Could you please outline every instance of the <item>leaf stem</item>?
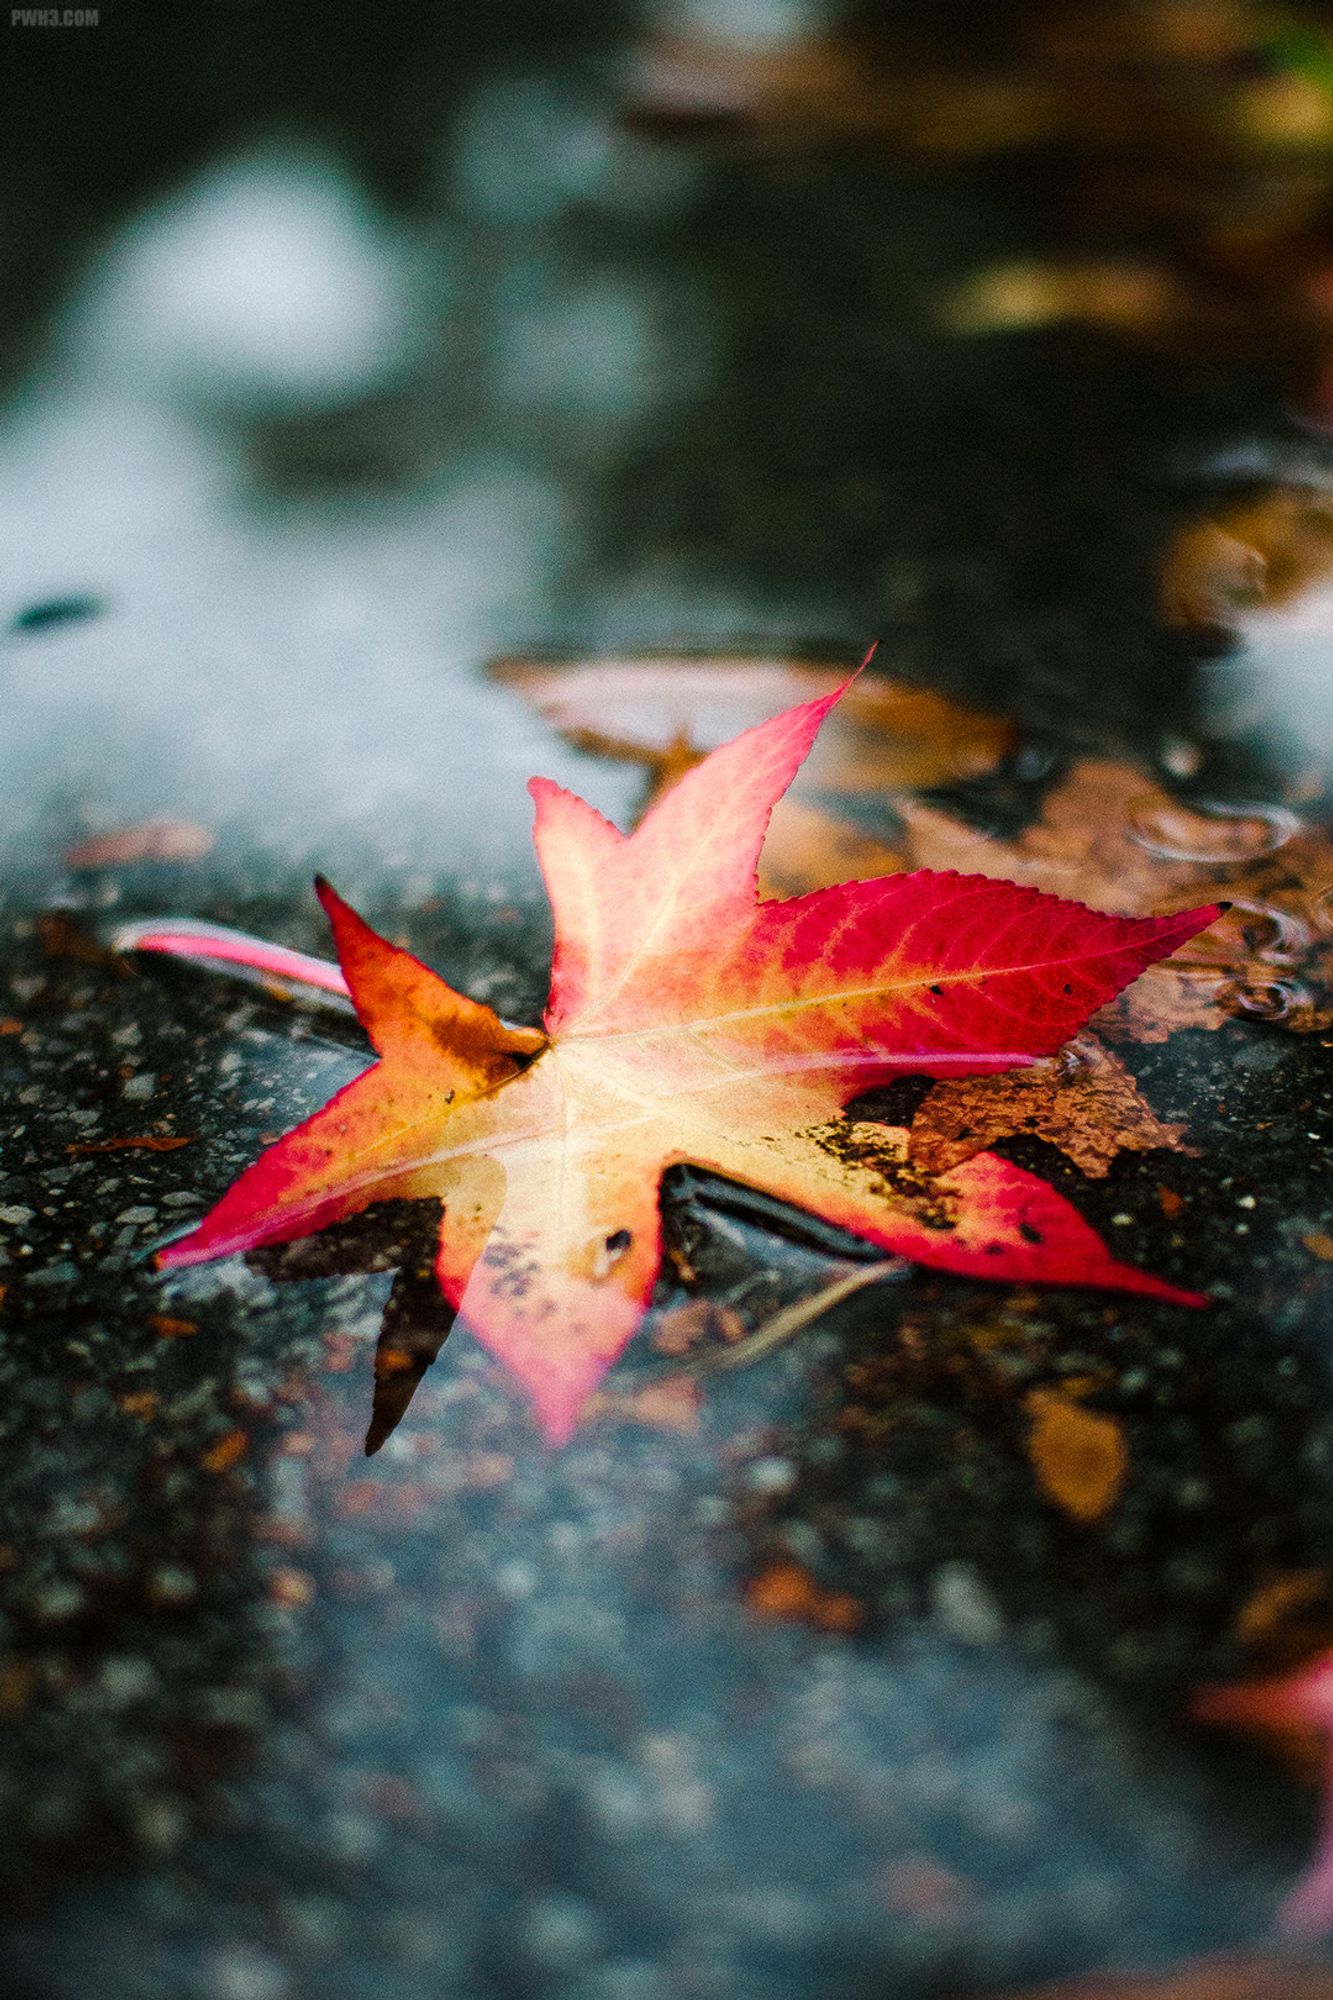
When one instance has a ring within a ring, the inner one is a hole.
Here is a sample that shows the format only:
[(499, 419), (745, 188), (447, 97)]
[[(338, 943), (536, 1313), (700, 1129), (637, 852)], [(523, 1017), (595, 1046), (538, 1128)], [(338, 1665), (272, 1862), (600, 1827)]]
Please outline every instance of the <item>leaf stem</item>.
[(118, 929), (113, 938), (114, 949), (124, 952), (153, 952), (196, 963), (225, 966), (281, 982), (349, 999), (347, 984), (337, 963), (277, 945), (234, 929), (187, 918), (166, 918), (125, 924)]

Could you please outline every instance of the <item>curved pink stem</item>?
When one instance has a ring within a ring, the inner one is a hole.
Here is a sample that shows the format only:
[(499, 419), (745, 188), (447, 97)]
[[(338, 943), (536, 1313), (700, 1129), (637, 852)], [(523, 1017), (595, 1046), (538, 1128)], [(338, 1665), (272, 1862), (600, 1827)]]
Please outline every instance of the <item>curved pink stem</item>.
[(346, 982), (337, 963), (278, 945), (229, 928), (189, 919), (167, 919), (122, 926), (113, 939), (117, 950), (154, 952), (191, 962), (234, 965), (268, 978), (297, 984), (346, 998), (350, 997)]

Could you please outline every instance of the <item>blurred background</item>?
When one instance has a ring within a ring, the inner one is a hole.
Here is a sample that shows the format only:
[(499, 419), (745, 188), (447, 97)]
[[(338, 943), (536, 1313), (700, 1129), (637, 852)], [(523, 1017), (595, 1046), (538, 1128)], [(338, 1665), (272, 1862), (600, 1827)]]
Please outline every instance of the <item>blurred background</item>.
[[(1325, 11), (1223, 0), (860, 8), (815, 0), (377, 10), (214, 0), (153, 15), (114, 0), (78, 27), (19, 10), (6, 32), (3, 375), (8, 387), (5, 542), (34, 604), (97, 597), (117, 565), (190, 562), (254, 533), (265, 547), (241, 594), (296, 548), (337, 572), (291, 617), (330, 618), (350, 560), (396, 567), (391, 616), (406, 619), (405, 585), (434, 644), (467, 646), (482, 602), (505, 601), (505, 642), (606, 646), (907, 636), (931, 674), (963, 671), (1045, 711), (1099, 708), (1122, 730), (1161, 696), (1161, 618), (1206, 631), (1256, 594), (1252, 560), (1194, 549), (1163, 584), (1171, 525), (1223, 496), (1322, 491), (1333, 282), (1327, 262), (1333, 66)], [(1287, 570), (1320, 570), (1327, 536), (1317, 504), (1291, 523), (1264, 515), (1243, 548), (1278, 537)]]

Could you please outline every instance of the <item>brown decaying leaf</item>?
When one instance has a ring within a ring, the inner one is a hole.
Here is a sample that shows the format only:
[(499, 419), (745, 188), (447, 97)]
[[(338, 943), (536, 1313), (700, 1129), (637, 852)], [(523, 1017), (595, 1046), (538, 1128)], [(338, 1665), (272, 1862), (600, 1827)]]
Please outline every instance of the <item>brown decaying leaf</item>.
[(644, 45), (632, 85), (631, 117), (638, 126), (660, 134), (724, 133), (731, 142), (766, 155), (794, 155), (848, 145), (945, 157), (979, 154), (1031, 142), (1049, 131), (1056, 108), (1048, 85), (1016, 68), (950, 71), (936, 59), (923, 66), (920, 50), (900, 35), (876, 32), (796, 34), (783, 38), (729, 40), (724, 33), (658, 34)]
[(127, 970), (123, 957), (115, 950), (101, 943), (81, 928), (76, 920), (65, 910), (53, 910), (42, 913), (37, 920), (37, 932), (44, 956), (49, 959), (88, 964), (126, 976)]
[(67, 851), (63, 859), (69, 867), (94, 869), (147, 861), (191, 862), (202, 858), (212, 850), (216, 837), (212, 831), (194, 821), (166, 818), (157, 819), (113, 830), (86, 840)]
[(227, 1433), (204, 1454), (200, 1461), (201, 1468), (210, 1472), (220, 1473), (233, 1467), (247, 1454), (249, 1441), (244, 1432), (234, 1429)]
[(945, 1172), (1004, 1137), (1028, 1135), (1052, 1143), (1089, 1176), (1105, 1177), (1118, 1152), (1162, 1149), (1195, 1153), (1185, 1142), (1185, 1126), (1159, 1121), (1121, 1060), (1089, 1033), (1078, 1034), (1057, 1056), (1003, 1076), (937, 1081), (921, 1104), (911, 1125), (910, 1156), (928, 1172)]
[(1178, 801), (1131, 764), (1090, 757), (1077, 762), (1047, 795), (1040, 820), (1011, 842), (991, 837), (920, 801), (898, 802), (912, 866), (979, 871), (1077, 899), (1098, 909), (1147, 915), (1203, 894), (1232, 906), (1207, 934), (1157, 965), (1095, 1018), (1110, 1036), (1158, 1043), (1179, 1027), (1215, 1028), (1233, 1014), (1305, 1032), (1333, 1027), (1333, 841), (1282, 806), (1192, 804)]
[(1080, 1524), (1091, 1525), (1105, 1517), (1118, 1502), (1129, 1470), (1129, 1454), (1121, 1424), (1112, 1417), (1085, 1409), (1069, 1395), (1048, 1388), (1031, 1390), (1025, 1404), (1032, 1421), (1026, 1445), (1039, 1486), (1044, 1495)]
[(1190, 288), (1166, 268), (1131, 258), (1100, 258), (1080, 261), (1008, 260), (980, 269), (942, 298), (937, 315), (945, 330), (964, 335), (1025, 331), (1052, 324), (1081, 324), (1168, 342), (1197, 317), (1198, 303)]
[(156, 1313), (149, 1316), (149, 1324), (160, 1338), (180, 1338), (192, 1336), (198, 1332), (198, 1324), (193, 1321), (165, 1314)]
[(745, 1590), (745, 1601), (753, 1614), (770, 1620), (810, 1624), (825, 1631), (846, 1634), (856, 1631), (864, 1621), (864, 1610), (854, 1595), (826, 1588), (801, 1565), (787, 1558), (771, 1562), (750, 1578)]

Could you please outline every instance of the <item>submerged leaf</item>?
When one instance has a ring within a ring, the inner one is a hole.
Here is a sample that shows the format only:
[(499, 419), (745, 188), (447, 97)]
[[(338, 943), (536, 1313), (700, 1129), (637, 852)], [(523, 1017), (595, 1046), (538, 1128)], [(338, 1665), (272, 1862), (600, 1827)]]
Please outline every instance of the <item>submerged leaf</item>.
[[(779, 707), (834, 696), (847, 682), (842, 665), (791, 659), (650, 656), (570, 662), (515, 658), (495, 663), (492, 675), (525, 696), (546, 720), (577, 747), (649, 765), (672, 756), (697, 761), (744, 729), (759, 724)], [(847, 688), (794, 788), (798, 795), (822, 789), (846, 792), (925, 787), (988, 773), (1015, 747), (1018, 732), (1011, 720), (966, 708), (939, 693), (888, 677), (864, 675)]]
[(1117, 1260), (1067, 1201), (1033, 1175), (985, 1153), (934, 1180), (909, 1163), (905, 1131), (842, 1116), (850, 1099), (905, 1072), (947, 1077), (1010, 1068), (1050, 1054), (1127, 981), (1215, 919), (1213, 906), (1150, 919), (1118, 918), (984, 877), (921, 873), (844, 884), (787, 901), (760, 901), (755, 876), (770, 813), (813, 743), (836, 690), (751, 729), (686, 773), (629, 836), (552, 782), (535, 779), (536, 843), (553, 908), (556, 941), (545, 1029), (514, 1029), (381, 938), (321, 883), (347, 985), (380, 1060), (258, 1160), (191, 1235), (160, 1256), (171, 1267), (304, 1236), (386, 1199), (430, 1197), (443, 1203), (437, 1280), (472, 1332), (526, 1384), (548, 1437), (567, 1438), (584, 1402), (640, 1322), (663, 1256), (657, 1191), (665, 1168), (687, 1161), (813, 1212), (892, 1254), (976, 1277), (1105, 1286), (1188, 1303), (1197, 1298)]
[[(987, 775), (1016, 748), (1019, 733), (1011, 720), (969, 709), (932, 690), (887, 677), (863, 675), (844, 693), (788, 796), (776, 805), (762, 860), (762, 887), (769, 893), (792, 894), (862, 875), (894, 872), (904, 865), (902, 854), (853, 824), (839, 802), (936, 786)], [(522, 695), (574, 748), (639, 765), (649, 774), (643, 811), (709, 752), (785, 705), (833, 695), (846, 682), (844, 668), (815, 660), (651, 656), (568, 662), (515, 658), (494, 663), (492, 675)]]

